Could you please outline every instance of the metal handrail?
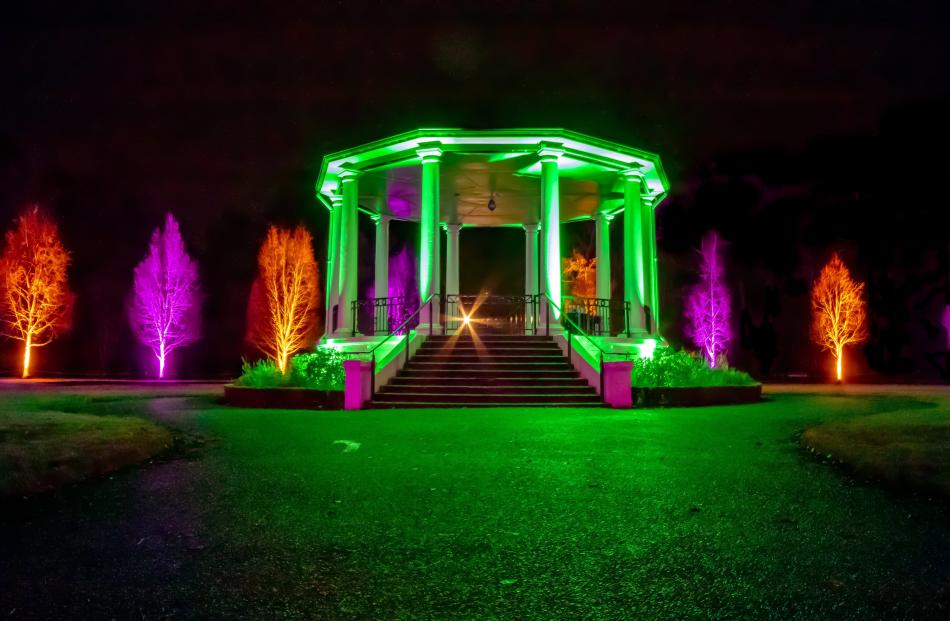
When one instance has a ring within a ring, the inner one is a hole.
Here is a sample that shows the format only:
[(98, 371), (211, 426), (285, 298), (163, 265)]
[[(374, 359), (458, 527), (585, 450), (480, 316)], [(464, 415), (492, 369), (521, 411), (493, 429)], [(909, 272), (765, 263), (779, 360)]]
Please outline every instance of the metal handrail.
[(391, 297), (382, 297), (359, 300), (354, 300), (351, 304), (352, 323), (351, 336), (355, 336), (359, 328), (359, 321), (361, 310), (371, 309), (372, 313), (371, 317), (372, 329), (373, 334), (388, 333), (390, 322), (390, 311), (394, 308), (405, 308), (408, 296), (393, 296)]
[[(582, 336), (595, 346), (599, 352), (600, 374), (600, 394), (602, 399), (604, 392), (604, 359), (605, 355), (611, 355), (620, 356), (628, 360), (634, 357), (632, 354), (615, 352), (607, 352), (594, 341), (591, 336), (585, 332), (554, 302), (549, 299), (546, 300), (556, 308), (561, 316), (562, 321), (567, 320), (578, 332)], [(567, 341), (568, 345), (568, 361), (571, 361), (572, 345), (572, 339), (573, 333), (568, 331)], [(547, 313), (551, 312), (548, 309)]]
[[(375, 351), (384, 344), (391, 338), (407, 327), (410, 322), (427, 306), (429, 306), (429, 315), (430, 327), (432, 323), (432, 300), (435, 294), (430, 294), (426, 301), (420, 304), (419, 308), (410, 315), (396, 328), (390, 331), (384, 339), (378, 343), (372, 348), (366, 351), (354, 352), (342, 352), (345, 357), (353, 357), (369, 354), (372, 367), (371, 380), (371, 394), (375, 394), (375, 386), (376, 360)], [(408, 363), (411, 332), (406, 328), (405, 351), (406, 362)]]
[(573, 311), (580, 311), (599, 319), (601, 323), (601, 330), (603, 336), (610, 335), (612, 330), (614, 311), (618, 311), (617, 315), (622, 315), (623, 321), (623, 332), (629, 339), (630, 335), (630, 315), (631, 305), (629, 301), (623, 300), (616, 301), (612, 298), (580, 297), (564, 295), (561, 300), (564, 307), (563, 314), (568, 315)]

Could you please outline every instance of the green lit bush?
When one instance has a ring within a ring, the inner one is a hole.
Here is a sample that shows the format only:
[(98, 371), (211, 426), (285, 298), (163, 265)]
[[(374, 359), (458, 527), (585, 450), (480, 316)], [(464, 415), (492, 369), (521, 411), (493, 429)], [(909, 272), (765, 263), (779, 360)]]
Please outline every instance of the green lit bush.
[(276, 365), (272, 360), (260, 360), (255, 362), (251, 363), (245, 361), (242, 366), (242, 374), (234, 383), (239, 386), (258, 388), (269, 388), (286, 387), (290, 386), (291, 373), (282, 374)]
[(314, 352), (296, 355), (291, 360), (286, 373), (281, 373), (275, 363), (270, 360), (261, 360), (251, 363), (245, 362), (242, 367), (242, 375), (235, 381), (235, 385), (256, 388), (306, 388), (320, 390), (343, 390), (345, 379), (343, 365), (344, 357), (334, 349), (326, 348), (317, 348)]
[(745, 372), (727, 367), (724, 363), (716, 368), (710, 368), (704, 357), (697, 354), (677, 351), (665, 347), (654, 350), (653, 357), (635, 360), (632, 375), (632, 386), (643, 388), (733, 386), (752, 386), (758, 383)]
[(345, 375), (343, 366), (344, 356), (335, 349), (324, 347), (319, 347), (313, 353), (299, 354), (291, 358), (291, 370), (290, 374), (296, 377), (295, 381), (299, 382), (302, 387), (324, 390), (344, 390)]

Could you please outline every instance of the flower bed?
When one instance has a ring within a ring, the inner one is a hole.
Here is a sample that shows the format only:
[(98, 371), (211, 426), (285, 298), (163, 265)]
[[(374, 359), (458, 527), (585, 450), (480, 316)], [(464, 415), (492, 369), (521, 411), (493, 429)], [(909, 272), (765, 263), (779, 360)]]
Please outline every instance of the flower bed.
[(342, 409), (344, 404), (343, 390), (345, 377), (342, 364), (343, 358), (337, 351), (326, 348), (317, 348), (314, 352), (293, 356), (285, 372), (281, 372), (272, 361), (266, 360), (244, 364), (242, 375), (232, 384), (225, 386), (224, 401), (229, 405), (243, 407), (285, 409)]
[(723, 365), (716, 368), (710, 368), (703, 357), (683, 352), (675, 352), (663, 347), (655, 351), (652, 359), (637, 360), (632, 371), (632, 400), (636, 407), (688, 407), (752, 403), (761, 400), (761, 385), (746, 373)]

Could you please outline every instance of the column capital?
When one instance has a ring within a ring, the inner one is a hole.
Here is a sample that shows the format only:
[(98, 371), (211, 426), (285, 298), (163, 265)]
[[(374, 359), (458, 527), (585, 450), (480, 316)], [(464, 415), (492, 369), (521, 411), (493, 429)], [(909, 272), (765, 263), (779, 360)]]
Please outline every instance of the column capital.
[(552, 143), (544, 142), (540, 144), (537, 154), (541, 162), (556, 162), (558, 159), (564, 152), (562, 145), (558, 143)]
[(377, 214), (370, 214), (370, 217), (374, 223), (379, 224), (383, 223), (387, 223), (392, 220), (392, 216), (387, 214), (375, 213)]
[(341, 206), (343, 202), (343, 196), (339, 194), (330, 194), (329, 198), (332, 208), (336, 208)]
[(537, 232), (540, 228), (540, 224), (536, 223), (525, 223), (522, 225), (526, 233), (533, 233)]
[(348, 166), (344, 165), (338, 175), (339, 180), (344, 183), (350, 181), (354, 181), (360, 176), (360, 171), (357, 170)]
[(604, 220), (609, 224), (614, 218), (616, 214), (611, 214), (606, 212), (598, 211), (593, 214), (592, 219), (597, 220)]
[(429, 142), (423, 143), (416, 150), (416, 154), (421, 158), (423, 163), (436, 163), (440, 161), (443, 154), (440, 142)]
[(645, 176), (639, 165), (636, 165), (632, 167), (622, 171), (620, 174), (627, 180), (631, 181), (635, 180), (642, 183), (645, 177)]
[(460, 223), (451, 223), (441, 222), (441, 228), (448, 233), (453, 233), (457, 234), (464, 225)]

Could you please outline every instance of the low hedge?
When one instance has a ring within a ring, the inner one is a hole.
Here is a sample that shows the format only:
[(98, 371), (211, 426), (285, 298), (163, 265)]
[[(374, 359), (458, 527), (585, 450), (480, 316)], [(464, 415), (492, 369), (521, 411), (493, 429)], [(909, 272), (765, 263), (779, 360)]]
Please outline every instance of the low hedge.
[(288, 387), (282, 388), (258, 388), (242, 386), (232, 384), (224, 386), (224, 402), (228, 405), (249, 408), (342, 410), (344, 406), (344, 392), (340, 390), (324, 390)]
[(673, 350), (669, 348), (658, 348), (651, 358), (640, 359), (634, 362), (631, 380), (634, 405), (642, 407), (671, 406), (680, 407), (749, 403), (761, 400), (761, 385), (745, 372), (728, 367), (723, 359), (717, 367), (710, 367), (705, 358), (697, 354)]

